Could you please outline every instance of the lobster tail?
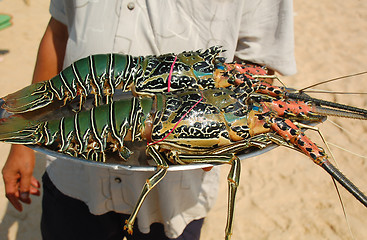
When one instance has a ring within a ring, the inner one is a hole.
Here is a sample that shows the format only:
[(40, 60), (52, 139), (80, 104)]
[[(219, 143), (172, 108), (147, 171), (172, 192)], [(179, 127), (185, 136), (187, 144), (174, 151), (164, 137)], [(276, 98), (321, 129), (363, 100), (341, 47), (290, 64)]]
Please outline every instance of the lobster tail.
[(48, 82), (41, 82), (34, 84), (30, 85), (18, 91), (8, 95), (3, 98), (4, 102), (2, 108), (9, 112), (17, 114), (18, 113), (22, 113), (26, 112), (30, 110), (35, 110), (46, 106), (52, 102), (53, 96), (53, 92), (47, 90), (47, 86)]
[(358, 200), (365, 206), (367, 207), (367, 197), (346, 177), (333, 165), (328, 161), (326, 161), (321, 164), (321, 167), (324, 169), (336, 180), (347, 190)]
[(17, 144), (36, 144), (39, 140), (39, 136), (35, 133), (39, 132), (37, 130), (41, 124), (38, 123), (38, 121), (24, 119), (21, 115), (14, 115), (5, 119), (1, 119), (0, 126), (0, 141)]

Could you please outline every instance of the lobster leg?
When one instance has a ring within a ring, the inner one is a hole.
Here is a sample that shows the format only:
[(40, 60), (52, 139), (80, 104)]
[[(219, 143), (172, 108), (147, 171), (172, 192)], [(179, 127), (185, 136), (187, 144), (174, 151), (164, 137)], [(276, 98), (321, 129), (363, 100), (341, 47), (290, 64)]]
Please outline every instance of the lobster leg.
[(147, 152), (153, 159), (156, 162), (157, 166), (157, 172), (152, 175), (149, 179), (147, 179), (145, 184), (140, 195), (139, 199), (138, 199), (133, 211), (130, 216), (128, 220), (125, 221), (124, 231), (125, 229), (130, 234), (134, 233), (133, 232), (133, 225), (136, 219), (138, 213), (144, 201), (148, 194), (165, 176), (167, 172), (168, 165), (161, 153), (153, 146), (148, 146), (147, 148)]
[(238, 187), (240, 179), (240, 172), (241, 168), (240, 164), (240, 160), (236, 155), (234, 160), (233, 158), (231, 162), (232, 166), (227, 178), (228, 182), (228, 214), (226, 227), (225, 232), (226, 234), (225, 239), (228, 240), (231, 238), (233, 230), (233, 220), (234, 214), (235, 200)]
[(214, 155), (201, 156), (195, 155), (173, 155), (175, 161), (185, 164), (197, 163), (220, 164), (231, 164), (231, 168), (227, 178), (228, 184), (228, 212), (226, 228), (225, 233), (225, 239), (227, 240), (231, 239), (232, 232), (233, 226), (233, 222), (235, 202), (236, 195), (239, 184), (240, 178), (240, 169), (241, 171), (240, 159), (236, 155), (232, 154), (229, 154), (220, 156)]

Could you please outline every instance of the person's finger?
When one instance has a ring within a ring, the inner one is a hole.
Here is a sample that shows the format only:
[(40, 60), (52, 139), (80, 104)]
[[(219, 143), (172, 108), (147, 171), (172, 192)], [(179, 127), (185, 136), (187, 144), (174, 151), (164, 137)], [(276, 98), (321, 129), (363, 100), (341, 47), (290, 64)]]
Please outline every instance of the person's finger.
[(36, 188), (40, 188), (40, 186), (41, 186), (39, 181), (33, 176), (31, 178), (31, 185)]
[(20, 195), (19, 200), (24, 203), (29, 204), (31, 203), (30, 192), (20, 192)]
[(31, 184), (32, 172), (26, 171), (25, 171), (21, 173), (21, 176), (19, 184), (19, 190), (20, 194), (19, 197), (20, 201), (21, 201), (28, 204), (31, 203), (30, 194)]
[(35, 187), (31, 186), (29, 194), (30, 192), (31, 195), (40, 196), (41, 194), (41, 193), (39, 189), (37, 188), (33, 188)]
[(15, 178), (10, 177), (5, 173), (3, 173), (3, 177), (5, 186), (5, 193), (6, 197), (10, 202), (18, 211), (22, 211), (22, 209), (23, 209), (21, 204), (19, 201), (19, 193), (18, 188), (19, 190), (19, 184), (17, 179)]
[(19, 200), (19, 199), (16, 195), (10, 194), (6, 194), (6, 196), (9, 201), (14, 207), (16, 209), (21, 212), (23, 209), (22, 205)]
[(30, 194), (33, 195), (40, 196), (40, 192), (39, 187), (40, 189), (40, 184), (38, 180), (32, 176), (31, 181)]

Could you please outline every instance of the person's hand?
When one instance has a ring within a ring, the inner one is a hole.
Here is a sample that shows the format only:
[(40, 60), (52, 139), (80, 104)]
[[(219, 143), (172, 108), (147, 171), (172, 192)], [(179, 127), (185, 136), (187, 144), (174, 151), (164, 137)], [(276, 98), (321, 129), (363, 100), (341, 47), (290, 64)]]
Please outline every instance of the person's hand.
[(6, 196), (11, 203), (18, 211), (22, 211), (23, 207), (21, 202), (28, 204), (32, 203), (31, 202), (30, 194), (39, 196), (40, 194), (39, 187), (40, 189), (40, 184), (33, 176), (33, 171), (35, 164), (35, 156), (33, 150), (26, 147), (22, 145), (12, 145), (8, 158), (2, 170), (3, 178), (5, 184), (5, 188)]

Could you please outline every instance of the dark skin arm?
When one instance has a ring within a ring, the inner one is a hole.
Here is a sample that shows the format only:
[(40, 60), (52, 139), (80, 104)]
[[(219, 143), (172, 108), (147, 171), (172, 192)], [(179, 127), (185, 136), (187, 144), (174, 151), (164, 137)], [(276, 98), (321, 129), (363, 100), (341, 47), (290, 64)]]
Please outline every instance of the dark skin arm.
[[(40, 184), (38, 180), (33, 177), (33, 171), (35, 164), (35, 156), (33, 150), (30, 149), (22, 145), (17, 145), (13, 144), (11, 148), (8, 158), (2, 170), (3, 178), (5, 185), (6, 196), (13, 206), (19, 211), (23, 210), (22, 202), (27, 204), (31, 203), (30, 195), (40, 195)], [(66, 26), (53, 18), (51, 18), (41, 41), (38, 52), (32, 83), (48, 80), (57, 74), (62, 70), (63, 61), (65, 54), (66, 45), (68, 37), (68, 31)]]

